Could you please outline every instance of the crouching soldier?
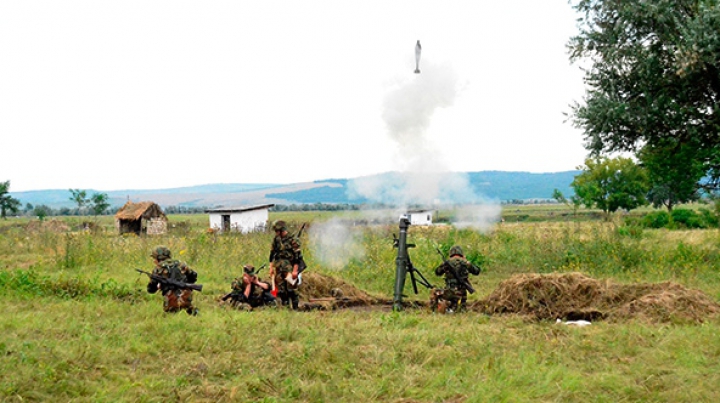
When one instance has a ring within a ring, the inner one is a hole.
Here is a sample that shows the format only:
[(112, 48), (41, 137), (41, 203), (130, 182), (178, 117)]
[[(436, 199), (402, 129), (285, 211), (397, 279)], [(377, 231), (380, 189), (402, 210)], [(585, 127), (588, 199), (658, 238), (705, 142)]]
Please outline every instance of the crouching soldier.
[(253, 265), (245, 265), (243, 268), (243, 275), (235, 279), (232, 283), (232, 291), (223, 298), (224, 301), (229, 299), (231, 306), (239, 309), (248, 310), (258, 307), (268, 305), (275, 305), (275, 299), (271, 293), (271, 284), (260, 280)]
[(435, 269), (435, 274), (439, 276), (444, 276), (445, 282), (445, 289), (432, 289), (430, 303), (431, 310), (443, 313), (450, 313), (458, 311), (462, 311), (466, 310), (467, 292), (473, 293), (474, 289), (468, 279), (469, 274), (480, 275), (480, 268), (474, 265), (467, 260), (464, 255), (461, 247), (456, 245), (451, 248), (449, 253), (450, 257)]
[(171, 252), (166, 246), (159, 246), (152, 251), (151, 256), (154, 260), (155, 266), (152, 273), (151, 279), (147, 286), (147, 292), (153, 294), (160, 290), (164, 299), (164, 312), (169, 312), (173, 313), (184, 309), (189, 315), (197, 315), (198, 309), (193, 306), (193, 289), (174, 285), (154, 279), (153, 276), (169, 279), (174, 283), (194, 284), (197, 280), (197, 273), (189, 267), (183, 262), (171, 259)]

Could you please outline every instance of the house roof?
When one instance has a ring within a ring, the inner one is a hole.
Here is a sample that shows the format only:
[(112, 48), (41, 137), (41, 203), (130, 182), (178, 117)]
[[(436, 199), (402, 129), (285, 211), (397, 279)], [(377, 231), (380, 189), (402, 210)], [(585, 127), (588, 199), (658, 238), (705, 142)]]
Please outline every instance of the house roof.
[(427, 208), (425, 209), (417, 209), (407, 210), (407, 214), (425, 213), (434, 211), (435, 210), (431, 208)]
[(160, 217), (167, 219), (159, 205), (151, 201), (147, 201), (135, 203), (129, 201), (122, 207), (121, 207), (115, 215), (115, 218), (121, 220), (137, 220), (144, 217), (146, 219)]
[(208, 213), (227, 213), (242, 212), (256, 210), (264, 209), (268, 209), (276, 205), (274, 204), (264, 204), (262, 205), (249, 206), (229, 207), (222, 207), (213, 209), (209, 209), (204, 212)]

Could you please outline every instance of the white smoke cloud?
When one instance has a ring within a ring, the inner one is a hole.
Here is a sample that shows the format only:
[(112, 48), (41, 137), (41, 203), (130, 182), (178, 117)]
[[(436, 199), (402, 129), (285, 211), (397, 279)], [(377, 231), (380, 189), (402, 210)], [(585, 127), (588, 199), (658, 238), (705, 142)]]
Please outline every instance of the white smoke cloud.
[(483, 204), (467, 205), (458, 207), (455, 212), (455, 219), (453, 223), (457, 228), (470, 228), (477, 231), (485, 233), (490, 231), (492, 227), (499, 219), (501, 215), (501, 208), (500, 204), (491, 202)]
[(314, 246), (313, 251), (315, 258), (321, 262), (324, 267), (337, 270), (344, 268), (351, 259), (363, 259), (365, 252), (362, 241), (362, 234), (354, 230), (346, 223), (344, 223), (338, 219), (332, 219), (328, 221), (313, 225), (308, 232)]
[(451, 172), (427, 134), (434, 114), (439, 109), (452, 107), (461, 91), (455, 71), (448, 65), (438, 65), (423, 61), (423, 73), (395, 83), (384, 99), (382, 116), (386, 124), (389, 136), (397, 145), (396, 159), (398, 172), (389, 174), (357, 178), (348, 184), (349, 196), (353, 198), (365, 198), (373, 202), (400, 206), (404, 209), (411, 205), (419, 205), (423, 207), (463, 206), (459, 211), (459, 225), (484, 231), (500, 218), (500, 206), (495, 202), (490, 202), (473, 191), (466, 174)]

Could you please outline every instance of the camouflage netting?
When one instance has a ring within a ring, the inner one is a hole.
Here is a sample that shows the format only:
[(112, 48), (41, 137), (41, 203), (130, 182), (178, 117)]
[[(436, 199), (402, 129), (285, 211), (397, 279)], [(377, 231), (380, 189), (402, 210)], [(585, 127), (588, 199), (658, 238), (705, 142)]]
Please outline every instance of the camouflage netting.
[(537, 320), (553, 320), (560, 318), (571, 320), (580, 319), (592, 320), (603, 319), (614, 321), (637, 318), (651, 322), (701, 322), (720, 313), (720, 305), (698, 290), (688, 289), (678, 284), (670, 282), (651, 284), (619, 284), (608, 281), (599, 281), (578, 273), (564, 274), (523, 274), (514, 276), (500, 284), (497, 289), (486, 298), (470, 304), (470, 310), (489, 314), (517, 314), (527, 316)]

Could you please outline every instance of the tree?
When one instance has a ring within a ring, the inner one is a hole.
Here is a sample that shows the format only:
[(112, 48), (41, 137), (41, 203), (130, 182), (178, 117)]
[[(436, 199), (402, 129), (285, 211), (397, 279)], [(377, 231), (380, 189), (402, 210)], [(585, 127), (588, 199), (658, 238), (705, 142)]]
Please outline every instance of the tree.
[(38, 217), (40, 221), (43, 221), (48, 215), (52, 215), (53, 211), (52, 210), (49, 206), (42, 204), (44, 205), (39, 205), (34, 208), (34, 214)]
[(584, 171), (576, 176), (571, 184), (577, 196), (587, 208), (595, 207), (601, 209), (607, 217), (619, 209), (631, 210), (647, 203), (645, 196), (649, 187), (645, 170), (628, 158), (619, 157), (611, 159), (599, 157), (595, 158), (588, 158), (585, 162), (585, 167), (577, 167)]
[(89, 205), (90, 209), (95, 216), (104, 214), (109, 207), (108, 199), (108, 195), (104, 193), (95, 193), (91, 196)]
[(572, 119), (575, 126), (584, 130), (586, 146), (594, 156), (617, 151), (635, 152), (646, 146), (653, 147), (653, 153), (672, 146), (676, 152), (692, 148), (696, 149), (689, 160), (677, 160), (673, 170), (694, 170), (697, 163), (714, 180), (709, 184), (716, 188), (720, 177), (720, 138), (717, 134), (720, 125), (720, 7), (717, 0), (663, 0), (641, 1), (605, 0), (575, 0), (573, 6), (580, 15), (579, 24), (580, 32), (568, 43), (571, 61), (587, 60), (591, 63), (585, 74), (585, 82), (588, 87), (584, 105), (576, 103), (573, 107)]
[(665, 147), (652, 145), (646, 145), (638, 154), (639, 159), (647, 171), (650, 187), (648, 198), (655, 208), (665, 206), (670, 213), (675, 205), (700, 199), (700, 182), (705, 172), (704, 164), (695, 157), (697, 148), (684, 145), (671, 144)]
[(78, 214), (82, 214), (83, 209), (90, 201), (87, 196), (87, 192), (85, 190), (75, 189), (69, 189), (72, 195), (69, 199), (75, 202), (78, 206)]
[(20, 205), (20, 201), (12, 197), (9, 193), (10, 185), (10, 181), (0, 182), (0, 216), (3, 220), (7, 218), (7, 213), (17, 213)]

